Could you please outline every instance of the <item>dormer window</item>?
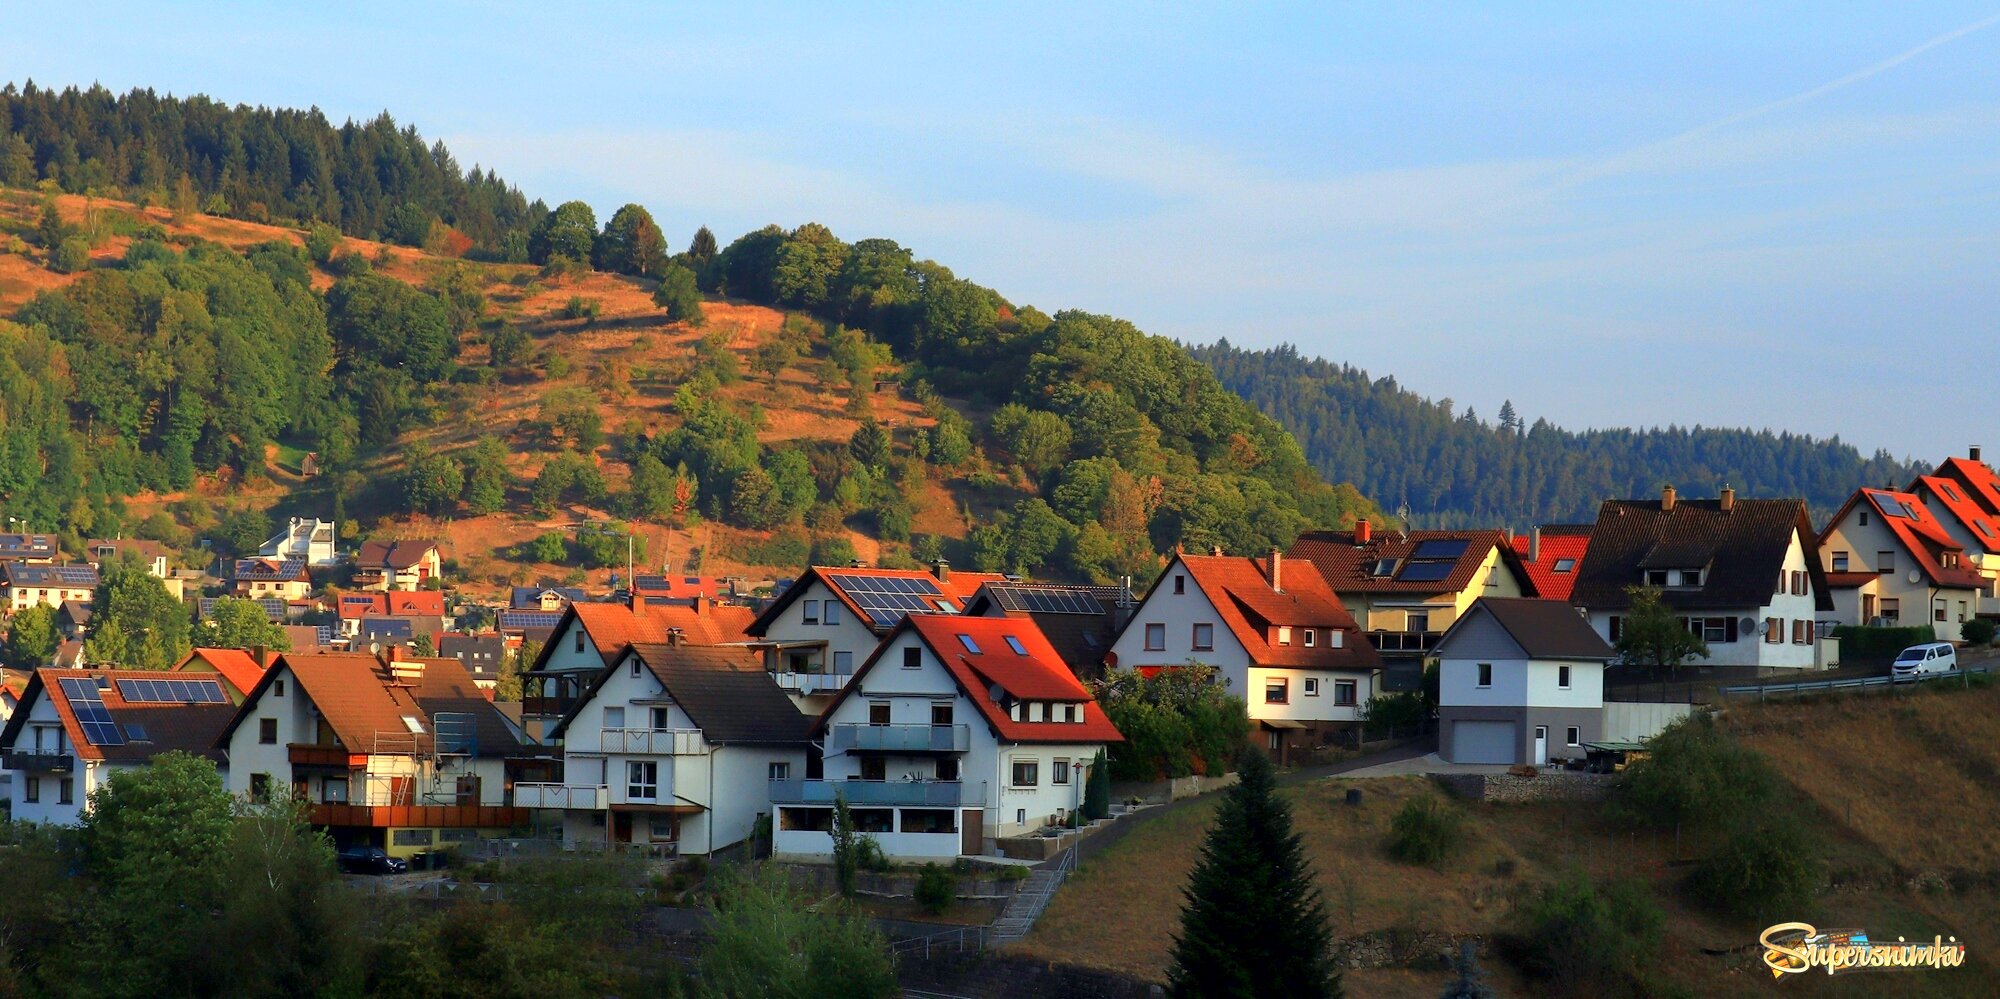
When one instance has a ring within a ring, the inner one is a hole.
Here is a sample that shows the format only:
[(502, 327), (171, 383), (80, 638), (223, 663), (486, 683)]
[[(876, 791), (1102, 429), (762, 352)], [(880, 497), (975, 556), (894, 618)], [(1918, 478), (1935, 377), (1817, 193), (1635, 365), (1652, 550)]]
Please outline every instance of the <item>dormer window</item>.
[(1679, 584), (1683, 586), (1697, 587), (1702, 585), (1702, 570), (1680, 570), (1679, 575)]
[(1669, 574), (1668, 570), (1660, 569), (1655, 569), (1646, 571), (1646, 584), (1650, 586), (1664, 587), (1668, 585)]
[(1277, 630), (1277, 641), (1279, 645), (1286, 646), (1291, 644), (1291, 634), (1292, 630), (1290, 626), (1280, 626)]

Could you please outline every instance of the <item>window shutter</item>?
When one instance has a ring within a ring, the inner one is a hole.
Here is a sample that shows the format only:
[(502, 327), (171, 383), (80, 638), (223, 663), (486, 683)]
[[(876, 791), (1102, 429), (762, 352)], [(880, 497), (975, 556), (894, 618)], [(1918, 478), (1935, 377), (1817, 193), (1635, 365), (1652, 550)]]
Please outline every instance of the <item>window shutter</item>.
[(1733, 643), (1739, 640), (1739, 620), (1733, 616), (1726, 619), (1726, 642)]

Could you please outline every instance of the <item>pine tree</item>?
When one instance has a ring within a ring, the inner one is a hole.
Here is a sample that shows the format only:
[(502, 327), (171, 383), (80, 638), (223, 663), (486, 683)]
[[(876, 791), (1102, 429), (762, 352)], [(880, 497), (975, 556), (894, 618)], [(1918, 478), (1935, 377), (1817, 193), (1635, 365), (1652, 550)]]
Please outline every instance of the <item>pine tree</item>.
[(1331, 935), (1327, 912), (1299, 838), (1292, 828), (1289, 807), (1276, 795), (1272, 764), (1261, 753), (1248, 752), (1239, 767), (1240, 782), (1222, 800), (1186, 889), (1181, 932), (1176, 938), (1169, 978), (1169, 993), (1183, 997), (1333, 997), (1343, 994), (1330, 954)]
[(1458, 976), (1441, 995), (1440, 999), (1493, 999), (1495, 993), (1484, 981), (1485, 975), (1477, 960), (1477, 945), (1473, 940), (1462, 941), (1459, 952), (1453, 962), (1454, 970)]

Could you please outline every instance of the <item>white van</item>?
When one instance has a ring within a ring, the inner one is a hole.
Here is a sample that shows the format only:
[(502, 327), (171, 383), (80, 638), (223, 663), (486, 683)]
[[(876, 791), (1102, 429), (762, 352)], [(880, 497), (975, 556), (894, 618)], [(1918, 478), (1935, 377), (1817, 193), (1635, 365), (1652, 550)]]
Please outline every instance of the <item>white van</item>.
[(1936, 642), (1912, 646), (1899, 653), (1892, 665), (1891, 674), (1893, 678), (1907, 678), (1927, 674), (1948, 672), (1958, 669), (1955, 648), (1950, 643)]

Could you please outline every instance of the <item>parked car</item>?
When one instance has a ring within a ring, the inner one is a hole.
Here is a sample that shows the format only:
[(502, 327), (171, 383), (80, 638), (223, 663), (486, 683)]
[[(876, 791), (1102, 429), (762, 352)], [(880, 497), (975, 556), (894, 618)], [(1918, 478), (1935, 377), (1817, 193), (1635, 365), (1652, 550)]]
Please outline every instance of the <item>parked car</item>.
[(380, 847), (351, 847), (340, 851), (337, 856), (339, 869), (345, 873), (368, 874), (391, 874), (408, 872), (409, 868), (408, 861), (390, 856)]
[(1955, 647), (1948, 643), (1934, 642), (1909, 647), (1899, 653), (1892, 665), (1891, 674), (1893, 678), (1908, 678), (1925, 674), (1949, 672), (1958, 669)]

